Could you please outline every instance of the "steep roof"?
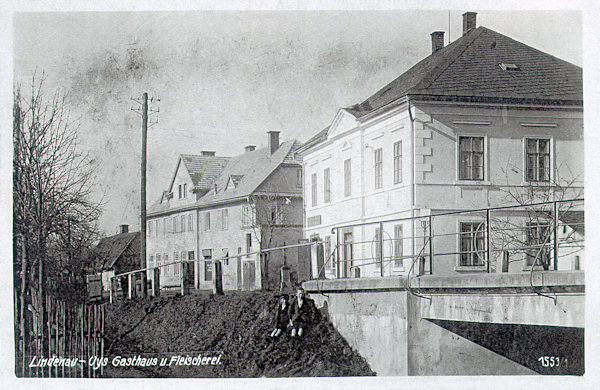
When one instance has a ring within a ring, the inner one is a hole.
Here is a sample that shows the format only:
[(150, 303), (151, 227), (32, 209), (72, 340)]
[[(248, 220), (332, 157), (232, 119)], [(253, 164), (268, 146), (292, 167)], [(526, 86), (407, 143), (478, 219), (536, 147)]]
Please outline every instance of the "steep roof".
[[(271, 155), (269, 147), (258, 149), (254, 151), (241, 154), (230, 159), (222, 172), (214, 183), (217, 187), (217, 193), (214, 192), (214, 188), (206, 194), (197, 202), (199, 205), (247, 196), (252, 194), (282, 163), (300, 163), (294, 157), (295, 150), (301, 145), (297, 140), (283, 142), (278, 149)], [(237, 177), (237, 185), (233, 188), (226, 189), (227, 183), (230, 177)]]
[[(358, 119), (404, 96), (410, 95), (433, 96), (444, 98), (472, 98), (505, 99), (513, 101), (523, 101), (582, 104), (583, 86), (581, 68), (524, 44), (484, 27), (480, 27), (471, 31), (447, 46), (428, 56), (363, 102), (346, 109)], [(516, 64), (519, 70), (504, 70), (499, 64)]]
[(180, 158), (188, 172), (192, 180), (194, 187), (201, 189), (210, 189), (213, 183), (223, 170), (230, 158), (231, 157), (202, 156), (200, 155), (181, 154)]
[[(102, 269), (111, 269), (126, 250), (135, 242), (139, 242), (140, 236), (140, 232), (132, 232), (130, 233), (122, 233), (101, 239), (96, 248), (102, 262)], [(140, 248), (138, 244), (132, 249), (139, 255)]]

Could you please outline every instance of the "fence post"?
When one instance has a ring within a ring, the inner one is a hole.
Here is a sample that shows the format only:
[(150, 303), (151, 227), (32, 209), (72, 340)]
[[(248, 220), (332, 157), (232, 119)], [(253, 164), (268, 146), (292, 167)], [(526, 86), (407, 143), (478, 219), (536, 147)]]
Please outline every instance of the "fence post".
[(184, 280), (185, 280), (184, 275), (183, 262), (179, 263), (176, 265), (179, 267), (179, 271), (180, 285), (181, 295), (183, 296), (185, 295), (185, 291)]
[(430, 264), (429, 265), (429, 274), (432, 275), (433, 273), (433, 242), (432, 221), (432, 217), (430, 214), (428, 218), (429, 220), (429, 253), (430, 251), (429, 260)]
[(486, 209), (486, 257), (487, 261), (486, 262), (486, 267), (487, 273), (490, 273), (491, 252), (490, 249), (490, 217), (491, 211), (488, 207), (488, 209)]
[(339, 229), (336, 229), (336, 253), (337, 273), (337, 278), (339, 279), (341, 274), (340, 265), (340, 256), (339, 237)]
[(132, 299), (134, 285), (133, 287), (133, 275), (134, 274), (130, 273), (128, 275), (128, 299)]
[(507, 251), (503, 251), (502, 264), (502, 271), (503, 273), (507, 273), (509, 270), (509, 252)]
[(379, 237), (377, 238), (378, 242), (377, 244), (379, 247), (379, 258), (378, 260), (380, 264), (380, 276), (383, 277), (384, 275), (384, 268), (383, 239), (383, 224), (381, 221), (379, 224)]
[(554, 264), (553, 269), (556, 270), (558, 269), (558, 210), (557, 203), (555, 200), (553, 203), (553, 227), (554, 243), (553, 248), (554, 256)]

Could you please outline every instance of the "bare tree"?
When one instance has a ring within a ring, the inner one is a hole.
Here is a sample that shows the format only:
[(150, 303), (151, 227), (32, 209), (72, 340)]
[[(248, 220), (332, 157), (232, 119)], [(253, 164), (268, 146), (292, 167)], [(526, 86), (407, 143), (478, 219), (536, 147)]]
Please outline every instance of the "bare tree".
[[(274, 240), (278, 232), (287, 222), (288, 215), (285, 211), (285, 205), (291, 202), (288, 198), (271, 194), (263, 194), (250, 197), (249, 203), (252, 214), (250, 225), (256, 239), (259, 243), (261, 250), (270, 248), (275, 244)], [(273, 254), (269, 252), (265, 252), (260, 255), (261, 261), (261, 274), (263, 289), (265, 287), (268, 277), (270, 259)]]
[[(551, 250), (554, 237), (555, 220), (560, 222), (568, 217), (573, 211), (581, 209), (581, 203), (575, 202), (568, 202), (568, 200), (581, 198), (583, 194), (583, 188), (577, 184), (581, 176), (575, 174), (566, 166), (560, 166), (555, 170), (555, 174), (551, 175), (548, 167), (545, 174), (539, 173), (538, 177), (542, 180), (529, 180), (526, 186), (516, 186), (511, 184), (508, 178), (510, 174), (523, 175), (522, 169), (508, 164), (503, 173), (507, 176), (506, 185), (498, 187), (503, 195), (503, 203), (522, 206), (516, 209), (499, 213), (490, 221), (493, 227), (491, 234), (494, 249), (500, 252), (508, 252), (512, 261), (521, 261), (524, 257), (527, 264), (533, 267), (537, 265), (545, 270), (549, 269), (552, 257)], [(560, 171), (569, 173), (563, 177), (557, 175)]]
[[(91, 201), (95, 164), (88, 156), (79, 150), (77, 142), (77, 123), (72, 121), (64, 93), (57, 91), (49, 97), (44, 96), (43, 89), (45, 74), (40, 77), (33, 76), (30, 90), (26, 97), (19, 84), (14, 87), (13, 96), (13, 235), (21, 244), (15, 260), (15, 274), (20, 273), (21, 283), (17, 285), (15, 293), (20, 295), (21, 309), (29, 303), (30, 299), (27, 295), (29, 289), (37, 290), (38, 302), (44, 302), (48, 286), (48, 267), (52, 265), (52, 274), (65, 271), (68, 262), (74, 263), (74, 254), (81, 260), (81, 253), (74, 253), (74, 243), (90, 242), (95, 233), (95, 223), (100, 213), (100, 203)], [(69, 248), (67, 261), (56, 263), (55, 249)], [(41, 324), (45, 321), (45, 306), (41, 304), (33, 309), (39, 314)], [(22, 313), (20, 321), (25, 321)]]

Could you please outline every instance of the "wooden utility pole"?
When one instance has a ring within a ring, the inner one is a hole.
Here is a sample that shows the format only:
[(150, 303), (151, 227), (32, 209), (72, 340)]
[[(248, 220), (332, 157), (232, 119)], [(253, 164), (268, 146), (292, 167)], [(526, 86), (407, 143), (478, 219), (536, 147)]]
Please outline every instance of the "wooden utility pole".
[(148, 94), (143, 92), (142, 101), (142, 144), (141, 167), (141, 250), (140, 254), (141, 260), (141, 267), (146, 268), (146, 159), (148, 118)]

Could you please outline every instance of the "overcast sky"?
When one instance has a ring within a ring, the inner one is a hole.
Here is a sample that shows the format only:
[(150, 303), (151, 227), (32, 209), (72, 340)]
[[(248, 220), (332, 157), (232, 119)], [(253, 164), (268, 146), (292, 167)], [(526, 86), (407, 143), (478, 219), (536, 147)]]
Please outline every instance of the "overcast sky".
[[(35, 68), (47, 72), (47, 92), (59, 86), (68, 92), (73, 111), (80, 119), (80, 145), (101, 163), (98, 174), (99, 192), (106, 192), (106, 206), (100, 226), (107, 233), (114, 233), (118, 224), (125, 223), (139, 230), (140, 117), (129, 109), (137, 104), (129, 99), (145, 92), (162, 100), (153, 106), (161, 111), (151, 118), (159, 121), (148, 130), (148, 204), (153, 204), (168, 185), (179, 154), (213, 150), (223, 157), (242, 153), (245, 145), (266, 146), (268, 130), (279, 130), (283, 141), (295, 138), (304, 141), (330, 123), (338, 109), (362, 101), (431, 52), (430, 32), (446, 31), (445, 42), (457, 40), (462, 32), (462, 13), (466, 11), (398, 11), (238, 11), (103, 13), (22, 13), (15, 16), (13, 49), (15, 81), (27, 85)], [(582, 67), (582, 36), (581, 13), (577, 11), (534, 11), (503, 12), (472, 10), (477, 12), (477, 26), (484, 26)]]

